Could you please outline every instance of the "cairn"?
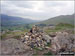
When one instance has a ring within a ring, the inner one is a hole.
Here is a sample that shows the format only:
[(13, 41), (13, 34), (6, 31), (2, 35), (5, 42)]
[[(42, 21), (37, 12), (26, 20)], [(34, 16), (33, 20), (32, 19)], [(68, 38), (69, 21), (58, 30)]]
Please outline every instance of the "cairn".
[(22, 38), (22, 42), (24, 42), (24, 43), (32, 48), (36, 47), (39, 48), (37, 47), (45, 48), (45, 47), (47, 44), (46, 40), (43, 38), (43, 31), (39, 29), (39, 27), (34, 25), (32, 28), (31, 30), (30, 28), (30, 31), (24, 35), (22, 35), (21, 40)]

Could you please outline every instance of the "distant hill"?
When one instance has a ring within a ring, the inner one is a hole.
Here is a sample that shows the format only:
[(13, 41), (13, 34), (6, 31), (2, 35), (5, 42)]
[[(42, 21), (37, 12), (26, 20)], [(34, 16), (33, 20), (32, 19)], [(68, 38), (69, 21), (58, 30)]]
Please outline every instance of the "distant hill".
[(2, 25), (6, 26), (4, 25), (8, 26), (6, 25), (12, 25), (23, 24), (27, 24), (31, 23), (38, 22), (37, 20), (32, 20), (28, 18), (24, 18), (11, 16), (6, 15), (2, 14), (0, 16), (1, 16), (0, 21), (1, 19), (1, 25), (4, 26)]
[(46, 25), (51, 24), (51, 25), (54, 24), (55, 25), (61, 23), (66, 23), (74, 25), (74, 16), (75, 14), (71, 14), (73, 15), (62, 15), (54, 17), (44, 21), (37, 23), (38, 24), (48, 24)]

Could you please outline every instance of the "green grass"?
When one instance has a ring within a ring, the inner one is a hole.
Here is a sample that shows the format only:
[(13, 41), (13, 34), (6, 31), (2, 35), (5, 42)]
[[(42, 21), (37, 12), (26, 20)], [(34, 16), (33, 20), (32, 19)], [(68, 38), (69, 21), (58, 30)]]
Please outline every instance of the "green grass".
[(44, 31), (47, 33), (53, 32), (57, 32), (57, 30), (52, 30), (48, 29)]
[(35, 47), (32, 49), (35, 49), (37, 51), (42, 51), (44, 49), (40, 47)]
[[(10, 32), (12, 31), (7, 32), (4, 34), (0, 36), (0, 38), (1, 40), (6, 38), (7, 37), (11, 37), (12, 36), (17, 39), (20, 39), (22, 33), (23, 34), (26, 32), (28, 32), (28, 29), (25, 30), (20, 32)], [(9, 36), (10, 33), (11, 36)]]
[(44, 53), (43, 55), (52, 55), (52, 52), (49, 51), (48, 53)]
[(51, 44), (52, 43), (46, 43), (48, 44), (45, 46), (49, 46), (50, 48)]
[(17, 35), (13, 37), (16, 39), (21, 39), (20, 35)]
[(1, 41), (3, 38), (4, 40), (7, 34), (4, 34), (0, 36)]
[[(57, 24), (55, 27), (55, 29), (49, 29), (43, 30), (48, 34), (51, 32), (57, 32), (63, 30), (70, 29), (74, 29), (74, 26), (70, 24), (66, 24), (60, 23), (61, 24)], [(73, 32), (74, 34), (74, 31)]]

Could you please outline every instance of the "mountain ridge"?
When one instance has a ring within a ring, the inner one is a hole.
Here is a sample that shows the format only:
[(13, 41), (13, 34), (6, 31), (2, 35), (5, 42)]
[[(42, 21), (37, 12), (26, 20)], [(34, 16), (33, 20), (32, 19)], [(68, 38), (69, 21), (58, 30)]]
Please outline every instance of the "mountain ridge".
[(24, 18), (26, 19), (20, 17), (10, 16), (4, 14), (0, 14), (1, 16), (0, 21), (1, 19), (1, 25), (9, 25), (22, 24), (31, 24), (29, 23), (39, 22), (36, 20), (32, 20), (28, 18)]
[(55, 25), (61, 23), (66, 23), (74, 25), (74, 19), (75, 13), (71, 15), (62, 15), (50, 18), (46, 20), (42, 21), (36, 24), (48, 24), (46, 25), (50, 24), (54, 24)]

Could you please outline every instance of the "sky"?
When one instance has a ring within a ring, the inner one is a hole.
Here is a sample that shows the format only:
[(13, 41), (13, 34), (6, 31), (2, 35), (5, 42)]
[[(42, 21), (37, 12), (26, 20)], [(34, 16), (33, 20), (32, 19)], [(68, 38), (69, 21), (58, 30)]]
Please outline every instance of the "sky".
[(6, 14), (7, 15), (19, 17), (23, 17), (24, 19), (27, 18), (34, 20), (45, 20), (56, 16), (63, 15), (69, 15), (74, 13), (74, 1), (1, 1), (1, 14)]

